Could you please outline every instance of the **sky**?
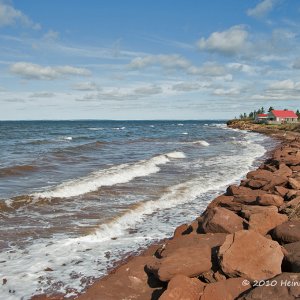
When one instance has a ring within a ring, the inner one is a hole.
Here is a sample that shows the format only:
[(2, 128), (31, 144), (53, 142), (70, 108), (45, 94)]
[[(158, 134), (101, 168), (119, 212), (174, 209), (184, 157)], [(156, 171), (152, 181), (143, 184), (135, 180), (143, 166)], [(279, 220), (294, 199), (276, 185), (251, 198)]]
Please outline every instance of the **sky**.
[(71, 0), (42, 0), (0, 0), (0, 120), (89, 119), (141, 120), (148, 119), (228, 119), (259, 108), (272, 106), (278, 109), (299, 109), (300, 103), (300, 1), (296, 0), (151, 0)]

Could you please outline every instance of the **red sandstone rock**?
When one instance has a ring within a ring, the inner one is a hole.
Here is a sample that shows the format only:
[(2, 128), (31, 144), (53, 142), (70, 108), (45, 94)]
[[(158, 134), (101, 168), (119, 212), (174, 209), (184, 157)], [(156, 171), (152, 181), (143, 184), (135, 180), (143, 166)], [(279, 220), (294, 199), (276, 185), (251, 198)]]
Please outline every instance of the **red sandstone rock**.
[(296, 190), (300, 190), (300, 182), (294, 178), (289, 178), (289, 179), (288, 181), (291, 187)]
[(296, 172), (300, 172), (300, 166), (291, 166), (290, 169), (291, 167), (292, 171)]
[(208, 208), (213, 208), (218, 206), (220, 207), (224, 207), (230, 210), (235, 211), (240, 211), (241, 207), (240, 203), (234, 202), (234, 197), (232, 196), (220, 195), (211, 202), (208, 206)]
[(203, 290), (205, 286), (205, 284), (195, 278), (190, 278), (186, 276), (182, 275), (176, 275), (176, 276), (172, 278), (168, 284), (168, 288), (167, 289), (162, 295), (159, 299), (162, 300), (199, 300), (200, 296), (203, 294)]
[(204, 230), (204, 232), (209, 233), (219, 233), (217, 232), (224, 233), (232, 233), (237, 231), (243, 229), (244, 220), (231, 211), (225, 208), (219, 207), (215, 207), (215, 208), (207, 210), (205, 214), (204, 215), (204, 220), (202, 226)]
[(275, 190), (281, 197), (285, 197), (289, 191), (290, 190), (286, 188), (281, 186), (275, 186)]
[(278, 212), (278, 208), (275, 206), (268, 206), (250, 205), (243, 205), (242, 207), (241, 214), (244, 218), (249, 219), (250, 217), (250, 215), (259, 213), (268, 212), (272, 212), (276, 213)]
[(94, 300), (101, 299), (105, 300), (128, 299), (129, 295), (133, 299), (141, 300), (146, 299), (150, 299), (154, 291), (160, 286), (159, 282), (153, 277), (152, 279), (145, 271), (145, 265), (154, 259), (153, 257), (145, 256), (139, 256), (132, 259), (127, 263), (118, 268), (115, 272), (95, 283), (83, 294), (75, 299), (82, 300)]
[[(275, 286), (266, 285), (264, 286), (254, 288), (242, 296), (237, 299), (240, 300), (295, 300), (300, 298), (300, 286), (296, 284), (300, 282), (300, 273), (283, 273), (271, 279), (270, 278), (270, 282), (276, 282)], [(291, 283), (291, 285), (287, 284)]]
[(282, 163), (281, 163), (278, 170), (274, 172), (274, 175), (277, 175), (283, 177), (288, 177), (292, 176), (293, 172), (292, 171), (286, 164)]
[(273, 173), (269, 171), (263, 169), (260, 169), (252, 171), (247, 174), (247, 178), (250, 179), (261, 180), (270, 181), (273, 175)]
[(168, 256), (178, 249), (180, 248), (189, 247), (201, 247), (207, 245), (211, 248), (213, 248), (222, 245), (225, 240), (227, 234), (225, 233), (208, 233), (206, 234), (196, 234), (184, 235), (174, 238), (173, 239), (168, 241), (160, 247), (157, 251), (158, 256), (160, 257), (164, 257)]
[(234, 300), (242, 293), (251, 288), (251, 285), (243, 285), (243, 278), (232, 278), (225, 280), (214, 283), (208, 284), (204, 289), (203, 295), (201, 296), (200, 300)]
[(281, 273), (281, 263), (283, 258), (283, 254), (280, 246), (277, 242), (267, 239), (257, 232), (250, 230), (242, 230), (235, 233), (228, 235), (223, 245), (220, 247), (219, 252), (220, 264), (223, 272), (230, 277), (235, 277), (240, 276), (248, 279), (252, 281), (255, 280), (260, 280), (272, 278), (272, 277)]
[(198, 276), (202, 273), (207, 271), (212, 267), (211, 258), (211, 248), (207, 245), (203, 245), (200, 247), (190, 247), (180, 248), (176, 250), (172, 253), (166, 257), (161, 259), (156, 259), (155, 262), (148, 264), (147, 265), (148, 270), (157, 276), (158, 279), (162, 281), (167, 281), (171, 280), (174, 276), (180, 274), (185, 275), (189, 277), (194, 277)]
[(252, 179), (247, 182), (247, 186), (251, 188), (252, 189), (258, 189), (262, 187), (268, 183), (268, 181), (262, 180), (258, 180)]
[(293, 272), (300, 272), (300, 241), (297, 242), (288, 244), (287, 244), (283, 246), (286, 251), (284, 259), (285, 267), (288, 271)]
[(281, 207), (282, 209), (287, 208), (291, 208), (293, 209), (300, 206), (300, 196), (297, 197), (287, 202), (286, 201), (282, 207)]
[(183, 224), (179, 226), (175, 229), (173, 237), (181, 236), (182, 234), (188, 230), (189, 226), (187, 224)]
[(281, 196), (272, 194), (264, 194), (266, 195), (259, 196), (257, 199), (258, 204), (266, 206), (275, 206), (279, 207), (284, 204), (284, 200)]
[(256, 197), (260, 195), (265, 194), (265, 192), (260, 190), (254, 190), (250, 189), (250, 188), (233, 185), (232, 185), (227, 188), (226, 195), (231, 196), (239, 196), (241, 195), (254, 196)]
[(288, 177), (282, 176), (278, 176), (274, 175), (272, 178), (272, 180), (267, 184), (262, 187), (262, 190), (267, 191), (273, 191), (276, 185), (277, 186), (286, 185), (286, 184), (288, 181)]
[(283, 243), (291, 243), (295, 242), (300, 241), (300, 221), (289, 221), (282, 224), (278, 226), (273, 230), (272, 237), (277, 240)]
[(265, 235), (271, 230), (277, 226), (287, 221), (288, 221), (288, 219), (287, 215), (276, 213), (278, 212), (265, 211), (264, 212), (253, 214), (250, 216), (249, 223), (249, 230), (253, 230), (263, 235)]

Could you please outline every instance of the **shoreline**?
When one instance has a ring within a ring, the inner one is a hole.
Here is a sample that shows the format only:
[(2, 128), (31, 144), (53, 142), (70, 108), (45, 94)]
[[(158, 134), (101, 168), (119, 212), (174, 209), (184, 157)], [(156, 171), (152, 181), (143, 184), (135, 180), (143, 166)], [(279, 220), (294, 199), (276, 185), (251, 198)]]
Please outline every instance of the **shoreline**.
[[(225, 197), (233, 197), (227, 195), (228, 189), (227, 192), (211, 201), (204, 212), (190, 224), (183, 224), (177, 227), (172, 238), (167, 238), (149, 246), (148, 248), (138, 255), (134, 254), (118, 261), (114, 267), (109, 271), (107, 275), (97, 280), (83, 292), (78, 295), (67, 299), (81, 299), (79, 300), (94, 299), (108, 300), (117, 299), (158, 299), (163, 294), (162, 299), (182, 299), (180, 298), (165, 298), (170, 289), (167, 283), (170, 280), (162, 280), (159, 274), (160, 267), (156, 266), (163, 260), (167, 259), (169, 255), (162, 255), (167, 247), (171, 257), (173, 244), (178, 245), (174, 248), (186, 249), (190, 247), (185, 244), (188, 236), (191, 240), (207, 238), (207, 243), (211, 244), (215, 247), (219, 247), (224, 243), (225, 237), (237, 231), (230, 231), (224, 232), (224, 228), (215, 230), (203, 230), (203, 219), (211, 218), (207, 216), (209, 210), (220, 207), (235, 213), (237, 208), (241, 203), (232, 205), (227, 198), (225, 202), (220, 198)], [(274, 158), (274, 153), (284, 145), (300, 137), (299, 133), (271, 130), (257, 126), (239, 126), (241, 124), (228, 127), (252, 131), (268, 135), (282, 142), (272, 150), (266, 152), (263, 164)], [(205, 274), (201, 281), (197, 279), (197, 286), (205, 284), (203, 287), (202, 292), (209, 289), (209, 286), (219, 283), (241, 278), (232, 278), (222, 271), (219, 270), (209, 275)], [(50, 296), (42, 295), (33, 296), (31, 300), (53, 299), (51, 300), (66, 299), (63, 294), (59, 294)], [(244, 219), (246, 224), (240, 229), (246, 229), (245, 227), (249, 226), (249, 220)], [(187, 285), (191, 284), (186, 278), (182, 278), (180, 282), (184, 281)], [(241, 180), (241, 186), (244, 186), (246, 180)], [(239, 291), (242, 286), (235, 284)], [(255, 172), (261, 168), (255, 170), (248, 173)], [(211, 270), (215, 267), (213, 262)], [(177, 283), (177, 290), (179, 285), (182, 283)], [(172, 266), (172, 262), (167, 264)], [(196, 277), (190, 275), (187, 277)], [(261, 189), (253, 189), (257, 191)], [(180, 240), (184, 237), (183, 241)]]

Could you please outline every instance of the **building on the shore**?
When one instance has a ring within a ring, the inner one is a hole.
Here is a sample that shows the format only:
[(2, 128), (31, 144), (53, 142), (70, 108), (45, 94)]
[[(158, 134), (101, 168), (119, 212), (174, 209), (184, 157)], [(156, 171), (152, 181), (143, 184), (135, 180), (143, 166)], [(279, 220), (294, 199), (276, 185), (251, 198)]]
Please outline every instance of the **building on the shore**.
[(298, 118), (297, 114), (293, 111), (289, 110), (273, 110), (266, 114), (259, 114), (255, 116), (255, 120), (257, 123), (276, 124), (296, 123), (298, 122)]
[(255, 121), (258, 122), (262, 123), (266, 122), (268, 118), (268, 114), (257, 114), (255, 117)]
[(298, 118), (297, 114), (293, 111), (289, 110), (271, 110), (273, 111), (269, 112), (268, 121), (269, 124), (275, 124), (292, 123), (296, 123), (298, 122)]

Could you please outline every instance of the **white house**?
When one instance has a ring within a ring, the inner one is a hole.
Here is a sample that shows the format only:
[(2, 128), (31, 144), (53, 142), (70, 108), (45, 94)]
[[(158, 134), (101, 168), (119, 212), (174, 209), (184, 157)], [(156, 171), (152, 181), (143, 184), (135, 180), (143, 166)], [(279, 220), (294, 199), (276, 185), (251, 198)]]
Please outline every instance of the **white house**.
[(293, 111), (289, 110), (272, 110), (268, 115), (268, 123), (274, 123), (278, 124), (285, 123), (296, 123), (298, 122), (298, 118), (297, 114)]

